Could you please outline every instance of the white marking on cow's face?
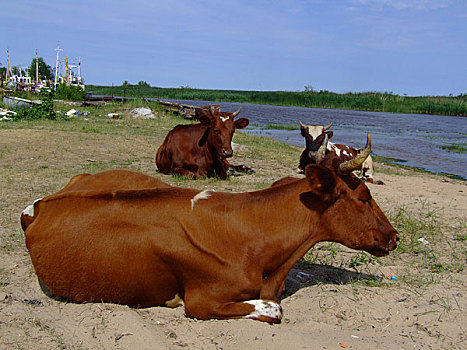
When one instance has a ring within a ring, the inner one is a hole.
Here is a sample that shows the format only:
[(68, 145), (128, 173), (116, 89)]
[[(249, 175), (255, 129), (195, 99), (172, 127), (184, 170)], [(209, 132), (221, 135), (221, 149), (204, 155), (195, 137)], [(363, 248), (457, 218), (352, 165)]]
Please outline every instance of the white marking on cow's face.
[(175, 308), (179, 306), (183, 306), (184, 305), (184, 301), (180, 298), (178, 294), (176, 294), (174, 298), (170, 300), (165, 302), (166, 306), (171, 308)]
[(226, 117), (220, 116), (220, 120), (221, 118), (222, 122), (227, 122), (225, 121), (229, 120), (229, 117)]
[(191, 208), (193, 211), (195, 203), (199, 200), (204, 199), (208, 199), (211, 195), (212, 192), (216, 192), (215, 191), (214, 189), (206, 189), (197, 194), (192, 200), (191, 198)]
[(319, 136), (324, 133), (324, 128), (323, 126), (307, 125), (308, 132), (313, 139), (314, 140)]
[(282, 320), (282, 310), (281, 306), (277, 303), (273, 301), (269, 301), (260, 299), (256, 300), (249, 300), (244, 302), (244, 303), (252, 305), (255, 307), (255, 310), (248, 315), (244, 316), (244, 318), (248, 319), (252, 318), (257, 319), (262, 316), (270, 318), (277, 320)]
[(346, 151), (348, 150), (344, 150), (343, 153), (344, 155), (349, 156), (351, 155)]
[(23, 215), (27, 215), (33, 217), (34, 215), (34, 204), (42, 199), (43, 198), (39, 198), (35, 200), (32, 205), (27, 206), (23, 211), (22, 213)]

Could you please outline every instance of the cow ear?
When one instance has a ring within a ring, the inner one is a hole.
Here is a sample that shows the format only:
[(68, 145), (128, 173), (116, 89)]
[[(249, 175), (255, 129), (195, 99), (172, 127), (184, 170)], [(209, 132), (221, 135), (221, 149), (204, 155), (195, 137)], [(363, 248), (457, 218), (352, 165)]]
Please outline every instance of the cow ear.
[(315, 191), (329, 194), (333, 192), (336, 186), (337, 182), (337, 177), (334, 170), (327, 167), (312, 164), (306, 168), (305, 174), (311, 189)]
[(305, 171), (306, 177), (310, 186), (310, 191), (300, 194), (300, 200), (304, 205), (313, 210), (323, 210), (333, 203), (337, 197), (336, 192), (337, 178), (335, 172), (329, 168), (312, 164), (307, 166)]
[(328, 139), (331, 139), (333, 136), (333, 131), (329, 131), (325, 133), (328, 135)]
[(201, 124), (202, 124), (209, 127), (212, 126), (212, 118), (209, 112), (210, 111), (203, 110), (202, 111), (199, 115), (198, 118)]
[(237, 120), (233, 122), (235, 123), (234, 124), (236, 129), (242, 129), (248, 126), (249, 124), (249, 119), (245, 118), (241, 118)]

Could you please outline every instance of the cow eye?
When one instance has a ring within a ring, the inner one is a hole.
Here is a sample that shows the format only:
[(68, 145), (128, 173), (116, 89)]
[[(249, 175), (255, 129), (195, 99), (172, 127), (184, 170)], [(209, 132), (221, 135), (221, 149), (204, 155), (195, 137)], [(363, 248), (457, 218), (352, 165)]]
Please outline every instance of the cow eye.
[(218, 129), (214, 129), (214, 133), (216, 134), (220, 134), (220, 130)]

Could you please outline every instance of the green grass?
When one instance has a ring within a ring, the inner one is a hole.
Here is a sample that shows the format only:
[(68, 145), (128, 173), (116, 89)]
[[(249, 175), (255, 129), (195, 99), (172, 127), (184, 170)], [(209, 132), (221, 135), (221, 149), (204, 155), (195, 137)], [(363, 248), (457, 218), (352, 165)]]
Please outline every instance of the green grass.
[(262, 104), (292, 106), (328, 108), (348, 109), (402, 113), (414, 113), (463, 116), (467, 116), (467, 94), (456, 96), (420, 96), (416, 97), (402, 96), (387, 92), (365, 92), (340, 94), (324, 90), (318, 91), (254, 91), (232, 90), (219, 90), (184, 88), (165, 88), (145, 86), (105, 86), (87, 85), (87, 92), (98, 95), (121, 96), (134, 96), (152, 98), (183, 100), (193, 100), (239, 102), (244, 102)]
[(442, 146), (442, 149), (444, 149), (452, 152), (464, 154), (465, 153), (467, 153), (467, 147), (464, 146), (466, 145), (451, 145), (449, 146)]
[(264, 130), (288, 130), (292, 131), (295, 130), (299, 130), (299, 126), (298, 125), (282, 124), (273, 124), (261, 125), (253, 123), (254, 124), (250, 124), (251, 126), (258, 127)]

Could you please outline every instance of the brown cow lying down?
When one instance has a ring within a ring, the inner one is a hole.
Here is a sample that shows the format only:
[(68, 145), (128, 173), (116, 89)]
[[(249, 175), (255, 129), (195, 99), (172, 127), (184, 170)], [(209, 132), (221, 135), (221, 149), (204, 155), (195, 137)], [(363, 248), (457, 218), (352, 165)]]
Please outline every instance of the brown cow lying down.
[(240, 109), (234, 113), (222, 112), (213, 106), (209, 108), (197, 110), (197, 117), (201, 123), (186, 125), (179, 125), (169, 132), (156, 154), (156, 164), (160, 172), (167, 174), (185, 175), (195, 178), (205, 176), (217, 176), (225, 180), (228, 170), (232, 170), (250, 173), (254, 173), (251, 168), (241, 165), (231, 165), (226, 159), (233, 155), (231, 142), (235, 129), (242, 129), (249, 125), (249, 119), (243, 118), (234, 121), (235, 116), (239, 113)]
[[(184, 303), (187, 316), (202, 319), (246, 318), (270, 322), (281, 322), (282, 310), (279, 301), (287, 274), (297, 261), (315, 244), (321, 241), (339, 242), (353, 249), (364, 250), (377, 256), (384, 256), (397, 247), (398, 235), (374, 200), (365, 184), (332, 159), (320, 165), (311, 165), (306, 168), (306, 177), (282, 183), (261, 191), (242, 193), (222, 193), (169, 186), (148, 176), (134, 172), (110, 171), (94, 175), (81, 175), (74, 177), (62, 191), (37, 201), (22, 213), (27, 247), (39, 281), (50, 294), (80, 302), (110, 302), (139, 307), (162, 306), (174, 307)], [(107, 184), (105, 188), (100, 187), (101, 182)]]
[[(305, 139), (305, 148), (301, 155), (297, 172), (303, 173), (305, 168), (309, 164), (315, 164), (312, 154), (317, 151), (320, 146), (323, 142), (325, 136), (327, 136), (328, 140), (332, 138), (333, 134), (333, 131), (326, 131), (333, 125), (332, 121), (328, 126), (310, 125), (306, 125), (299, 121), (301, 134)], [(326, 149), (329, 152), (335, 153), (336, 156), (340, 157), (341, 161), (347, 161), (357, 156), (361, 151), (360, 149), (356, 149), (343, 144), (336, 144), (328, 141)], [(373, 179), (374, 169), (371, 155), (368, 155), (362, 164), (361, 168), (355, 170), (355, 175), (368, 182), (373, 183)]]

